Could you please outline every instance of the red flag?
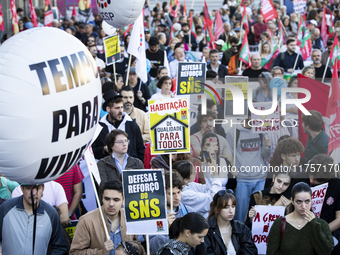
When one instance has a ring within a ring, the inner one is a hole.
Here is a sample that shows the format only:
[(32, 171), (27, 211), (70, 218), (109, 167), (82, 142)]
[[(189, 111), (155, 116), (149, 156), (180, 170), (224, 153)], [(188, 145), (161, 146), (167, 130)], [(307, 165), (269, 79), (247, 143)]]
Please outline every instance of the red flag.
[(338, 73), (338, 64), (336, 60), (334, 67), (333, 65), (333, 73), (332, 77), (330, 93), (327, 106), (326, 115), (330, 120), (329, 134), (328, 155), (335, 149), (339, 147), (340, 147), (340, 93)]
[(208, 10), (208, 7), (206, 1), (204, 3), (204, 22), (208, 27), (208, 28), (212, 26), (213, 24), (212, 20), (210, 16), (210, 14)]
[[(332, 48), (330, 52), (330, 55), (329, 55), (331, 62), (332, 66), (334, 66), (336, 62), (338, 62), (340, 59), (340, 50), (338, 38), (336, 35), (335, 37)], [(339, 67), (339, 64), (338, 65)]]
[(0, 30), (4, 31), (4, 25), (3, 16), (1, 2), (0, 4)]
[(176, 18), (177, 16), (177, 14), (180, 8), (180, 5), (179, 0), (176, 0), (175, 3), (175, 10), (173, 10), (173, 0), (171, 2), (171, 12), (172, 16)]
[(187, 11), (186, 0), (184, 0), (183, 12), (183, 16), (186, 17), (187, 17), (187, 12), (186, 14)]
[(39, 26), (37, 24), (37, 16), (35, 12), (34, 6), (33, 5), (32, 0), (29, 0), (30, 13), (31, 19), (32, 22), (34, 27), (35, 27)]
[(251, 58), (250, 54), (249, 45), (248, 41), (247, 34), (245, 34), (241, 48), (239, 58), (239, 60), (243, 62), (250, 67), (251, 67)]
[(10, 4), (12, 15), (12, 29), (14, 34), (17, 34), (19, 32), (18, 21), (16, 7), (15, 2), (14, 0), (10, 0)]
[(123, 36), (124, 35), (125, 38), (131, 29), (133, 25), (133, 23), (129, 25), (128, 26), (124, 32)]
[(242, 21), (243, 28), (245, 29), (245, 33), (248, 34), (249, 30), (248, 22), (247, 17), (246, 6), (244, 5), (243, 13), (241, 23)]
[(76, 10), (74, 5), (73, 4), (72, 15), (73, 16), (77, 16)]
[[(329, 86), (326, 85), (318, 81), (304, 76), (298, 73), (298, 87), (307, 89), (311, 94), (311, 99), (307, 102), (302, 105), (308, 110), (315, 110), (321, 113), (322, 116), (326, 116), (327, 103), (329, 92)], [(302, 113), (299, 109), (298, 115), (298, 119), (299, 127), (298, 126), (299, 134), (299, 139), (301, 143), (305, 146), (308, 139), (308, 135), (304, 133), (302, 126)], [(297, 98), (305, 98), (305, 94), (299, 93)]]
[(264, 19), (265, 23), (267, 23), (267, 21), (278, 17), (278, 15), (274, 7), (272, 2), (269, 0), (262, 0), (261, 3), (261, 13)]
[(323, 44), (326, 48), (328, 36), (327, 35), (327, 25), (326, 12), (325, 5), (324, 3), (324, 8), (322, 21), (321, 26), (321, 36), (323, 43)]
[(172, 39), (173, 38), (175, 37), (175, 34), (173, 26), (175, 24), (172, 24), (171, 27), (169, 39), (169, 47)]
[(44, 18), (44, 22), (45, 26), (51, 27), (52, 26), (53, 18), (54, 20), (53, 16), (53, 12), (52, 12), (50, 0), (45, 0)]
[(224, 31), (223, 25), (223, 21), (221, 16), (219, 10), (216, 10), (215, 25), (215, 39), (218, 40), (220, 36)]

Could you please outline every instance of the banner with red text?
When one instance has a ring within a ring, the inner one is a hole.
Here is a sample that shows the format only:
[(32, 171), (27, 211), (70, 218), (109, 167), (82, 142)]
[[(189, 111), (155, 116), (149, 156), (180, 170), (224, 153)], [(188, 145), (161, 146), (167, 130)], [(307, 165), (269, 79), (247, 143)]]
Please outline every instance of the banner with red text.
[(253, 240), (258, 250), (258, 254), (266, 254), (267, 246), (267, 238), (271, 227), (276, 219), (282, 216), (284, 216), (285, 208), (284, 206), (264, 206), (260, 205), (260, 206), (256, 205), (255, 208), (256, 212), (256, 216), (253, 218), (252, 229), (252, 234)]
[[(320, 218), (321, 213), (328, 186), (328, 183), (325, 183), (311, 188), (312, 190), (312, 209), (316, 217)], [(320, 166), (318, 165), (309, 164), (309, 170), (311, 171), (316, 170), (314, 171), (319, 171)], [(320, 171), (324, 171), (324, 169), (320, 169)]]
[(149, 114), (150, 124), (151, 146), (151, 154), (180, 153), (190, 153), (189, 128), (189, 98), (182, 98), (172, 98), (153, 100), (149, 100)]
[(262, 0), (261, 3), (261, 13), (265, 22), (267, 23), (267, 21), (278, 17), (278, 15), (274, 7), (272, 2), (269, 0)]
[[(265, 115), (256, 115), (252, 112), (252, 133), (261, 133), (274, 132), (279, 131), (280, 127), (280, 119), (278, 107), (277, 107), (273, 114)], [(257, 102), (252, 104), (256, 110), (261, 110), (261, 111), (270, 109), (272, 105), (272, 102)]]

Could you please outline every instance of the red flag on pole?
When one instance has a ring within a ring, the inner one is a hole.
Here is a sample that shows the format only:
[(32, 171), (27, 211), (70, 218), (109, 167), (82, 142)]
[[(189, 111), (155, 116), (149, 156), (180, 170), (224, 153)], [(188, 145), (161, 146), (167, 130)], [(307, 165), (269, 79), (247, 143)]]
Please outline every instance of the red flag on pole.
[(175, 10), (173, 10), (173, 0), (171, 2), (171, 12), (172, 16), (176, 18), (177, 16), (177, 14), (180, 8), (180, 5), (179, 0), (176, 0), (175, 3)]
[(0, 4), (0, 30), (4, 31), (4, 25), (3, 16), (1, 2)]
[(249, 45), (248, 41), (247, 34), (245, 34), (243, 40), (243, 41), (240, 52), (239, 59), (239, 60), (243, 62), (250, 67), (251, 67), (251, 58), (250, 54)]
[(210, 27), (213, 25), (212, 18), (211, 20), (210, 14), (208, 10), (208, 7), (206, 1), (204, 3), (204, 21), (207, 26)]
[(328, 36), (327, 33), (328, 32), (327, 29), (327, 25), (326, 12), (325, 5), (324, 3), (324, 8), (322, 21), (321, 26), (321, 36), (323, 43), (323, 44), (326, 48)]
[(187, 11), (186, 0), (184, 0), (183, 11), (183, 16), (186, 17), (187, 17)]
[[(329, 86), (322, 83), (318, 81), (304, 76), (298, 73), (298, 87), (307, 89), (311, 95), (311, 99), (307, 102), (302, 105), (308, 110), (315, 110), (321, 113), (322, 116), (326, 116), (327, 103), (329, 92)], [(302, 125), (302, 113), (300, 110), (298, 113), (298, 118), (299, 128), (298, 126), (299, 134), (299, 139), (301, 143), (305, 146), (308, 139), (308, 135), (304, 133)], [(299, 93), (297, 98), (305, 98), (305, 94)]]
[(29, 0), (30, 13), (31, 19), (32, 22), (34, 27), (35, 27), (39, 26), (37, 24), (37, 16), (35, 12), (34, 6), (33, 5), (32, 0)]
[(12, 15), (12, 29), (14, 34), (17, 34), (19, 31), (18, 23), (17, 12), (15, 2), (14, 0), (10, 0), (10, 4)]
[[(338, 38), (336, 35), (335, 37), (332, 48), (330, 52), (330, 55), (329, 55), (331, 62), (332, 66), (334, 66), (336, 62), (339, 62), (340, 58), (340, 50)], [(338, 65), (339, 67), (339, 64)]]
[(76, 10), (74, 5), (73, 4), (72, 15), (73, 16), (77, 16)]
[(45, 0), (44, 17), (44, 22), (45, 26), (51, 27), (52, 26), (53, 18), (54, 20), (53, 16), (53, 12), (52, 12), (50, 0)]
[(246, 5), (244, 5), (243, 9), (243, 13), (241, 22), (242, 22), (241, 26), (243, 25), (244, 30), (245, 28), (245, 33), (248, 34), (249, 30), (248, 22), (247, 18)]
[(215, 25), (215, 40), (218, 40), (220, 36), (224, 31), (223, 25), (223, 21), (221, 16), (219, 10), (216, 10)]
[(261, 3), (261, 13), (264, 19), (265, 23), (267, 23), (267, 21), (278, 17), (278, 15), (274, 7), (272, 2), (269, 0), (262, 0)]
[(333, 65), (333, 73), (332, 77), (330, 93), (329, 95), (326, 113), (326, 115), (330, 120), (329, 134), (328, 155), (335, 149), (339, 147), (340, 147), (340, 93), (338, 73), (338, 64), (336, 60), (334, 67)]

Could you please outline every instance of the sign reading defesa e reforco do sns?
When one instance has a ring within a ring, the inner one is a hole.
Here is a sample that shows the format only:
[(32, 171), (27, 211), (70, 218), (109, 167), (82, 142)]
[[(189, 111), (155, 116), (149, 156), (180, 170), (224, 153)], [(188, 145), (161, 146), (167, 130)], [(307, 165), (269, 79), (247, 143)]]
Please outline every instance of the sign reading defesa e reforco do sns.
[(166, 216), (166, 210), (165, 189), (163, 176), (161, 170), (148, 170), (143, 169), (139, 170), (123, 170), (122, 174), (123, 186), (123, 191), (125, 207), (125, 212), (127, 228), (127, 234), (153, 234), (151, 235), (160, 234), (168, 234), (168, 228)]
[(178, 64), (177, 79), (177, 95), (192, 94), (199, 94), (203, 93), (204, 85), (206, 77), (206, 63), (192, 62), (179, 62)]
[(168, 98), (170, 99), (154, 100), (149, 100), (150, 125), (151, 141), (151, 154), (161, 154), (174, 152), (175, 153), (190, 153), (189, 130), (189, 114), (188, 110), (189, 102), (188, 98)]

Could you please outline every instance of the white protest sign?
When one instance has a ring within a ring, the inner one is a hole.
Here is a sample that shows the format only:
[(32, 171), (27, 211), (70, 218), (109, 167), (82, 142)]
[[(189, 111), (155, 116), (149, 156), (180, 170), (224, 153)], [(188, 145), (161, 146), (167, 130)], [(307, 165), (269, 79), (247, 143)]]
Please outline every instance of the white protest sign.
[(260, 206), (256, 205), (255, 208), (256, 212), (256, 216), (253, 218), (252, 229), (252, 234), (253, 240), (258, 250), (258, 254), (266, 254), (267, 244), (267, 238), (271, 227), (276, 219), (282, 216), (284, 216), (285, 208), (284, 206), (264, 206), (260, 205)]
[[(263, 133), (279, 131), (280, 127), (280, 119), (278, 107), (272, 114), (268, 115), (263, 115), (259, 116), (252, 113), (251, 117), (252, 119), (252, 133)], [(255, 109), (260, 110), (266, 110), (271, 108), (272, 104), (272, 102), (255, 102), (257, 103), (253, 103)]]
[(302, 15), (306, 6), (306, 0), (295, 0), (293, 1), (294, 7), (294, 13), (300, 14)]
[(320, 218), (321, 213), (322, 209), (328, 186), (328, 183), (325, 183), (311, 188), (312, 190), (312, 209), (316, 217)]

